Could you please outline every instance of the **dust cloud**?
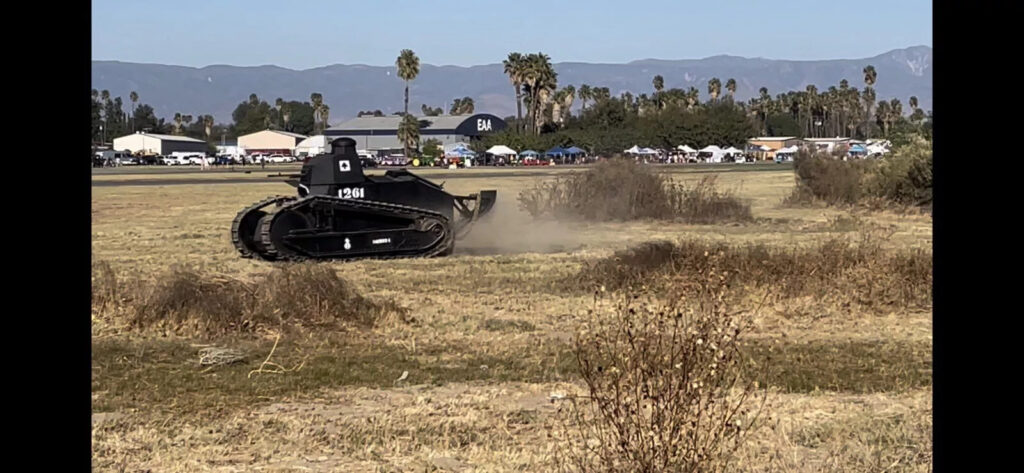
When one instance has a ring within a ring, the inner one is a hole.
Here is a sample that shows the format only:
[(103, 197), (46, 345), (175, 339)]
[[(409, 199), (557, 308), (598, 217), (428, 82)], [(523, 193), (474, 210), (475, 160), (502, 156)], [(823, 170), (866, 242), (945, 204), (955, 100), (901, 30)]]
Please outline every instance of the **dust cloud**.
[(556, 221), (546, 220), (535, 220), (528, 214), (519, 210), (515, 201), (499, 199), (489, 213), (477, 220), (464, 238), (456, 242), (455, 255), (498, 255), (524, 253), (547, 253), (570, 252), (582, 247), (576, 231), (567, 225)]

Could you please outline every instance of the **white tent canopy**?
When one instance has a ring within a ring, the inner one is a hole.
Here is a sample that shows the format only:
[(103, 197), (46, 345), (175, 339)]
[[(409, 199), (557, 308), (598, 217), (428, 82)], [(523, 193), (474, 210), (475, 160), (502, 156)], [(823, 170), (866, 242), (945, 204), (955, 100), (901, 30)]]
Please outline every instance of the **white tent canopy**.
[(710, 145), (700, 150), (700, 152), (706, 152), (715, 153), (722, 152), (721, 148), (715, 145)]
[(798, 148), (795, 146), (792, 146), (788, 147), (782, 148), (776, 151), (777, 154), (781, 153), (785, 154), (786, 153), (793, 153), (797, 152)]
[(742, 153), (742, 151), (734, 147), (731, 146), (722, 151), (725, 153), (728, 154), (737, 154)]
[(692, 153), (696, 151), (696, 150), (686, 145), (681, 145), (676, 148), (686, 153)]
[(495, 145), (488, 149), (486, 153), (494, 155), (506, 156), (511, 155), (516, 155), (517, 153), (516, 151), (506, 146), (502, 145)]
[(626, 153), (635, 154), (639, 154), (642, 150), (636, 145), (634, 145), (634, 146), (626, 150), (623, 151)]
[(762, 151), (766, 151), (764, 152), (770, 151), (773, 149), (765, 145), (760, 145), (759, 150)]

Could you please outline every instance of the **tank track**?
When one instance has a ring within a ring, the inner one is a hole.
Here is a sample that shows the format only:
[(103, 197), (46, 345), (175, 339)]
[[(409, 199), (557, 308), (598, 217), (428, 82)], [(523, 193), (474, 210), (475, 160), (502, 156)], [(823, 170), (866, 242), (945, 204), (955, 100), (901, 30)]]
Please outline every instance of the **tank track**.
[[(289, 196), (281, 196), (269, 197), (251, 205), (238, 214), (232, 224), (232, 240), (236, 248), (243, 257), (250, 258), (254, 257), (269, 261), (279, 261), (332, 260), (336, 261), (383, 260), (406, 258), (426, 258), (448, 254), (452, 248), (455, 236), (447, 217), (431, 210), (397, 204), (353, 199), (340, 199), (329, 196), (317, 196), (301, 198)], [(273, 218), (260, 218), (254, 235), (255, 251), (245, 246), (241, 233), (242, 221), (252, 212), (259, 211), (272, 205), (278, 208), (271, 216), (301, 205), (307, 205), (312, 201), (318, 201), (333, 205), (342, 205), (347, 207), (405, 215), (410, 219), (426, 217), (439, 222), (444, 226), (445, 235), (442, 241), (424, 252), (416, 254), (378, 254), (346, 257), (338, 256), (324, 258), (312, 257), (292, 252), (290, 249), (276, 247), (271, 238), (271, 230)]]
[(290, 196), (271, 196), (255, 203), (244, 209), (237, 214), (232, 223), (231, 232), (233, 245), (243, 258), (261, 257), (257, 249), (247, 247), (242, 237), (241, 232), (242, 223), (247, 216), (256, 211), (260, 211), (264, 208), (273, 205), (277, 206), (286, 201), (293, 201), (298, 198)]

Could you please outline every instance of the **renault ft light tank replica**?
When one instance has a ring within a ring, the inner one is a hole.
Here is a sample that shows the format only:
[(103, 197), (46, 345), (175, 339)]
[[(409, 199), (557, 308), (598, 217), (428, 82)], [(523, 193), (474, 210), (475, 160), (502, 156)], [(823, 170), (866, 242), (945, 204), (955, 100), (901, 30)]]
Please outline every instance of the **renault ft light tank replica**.
[(256, 203), (238, 213), (233, 222), (231, 231), (233, 244), (243, 257), (274, 261), (297, 261), (302, 260), (425, 257), (450, 255), (454, 250), (455, 241), (467, 234), (473, 223), (493, 207), (496, 197), (496, 190), (486, 190), (466, 196), (448, 194), (442, 187), (405, 170), (390, 170), (380, 177), (364, 175), (355, 140), (340, 137), (331, 143), (333, 152), (308, 159), (298, 175), (288, 175), (285, 182), (297, 188), (298, 195), (271, 197)]

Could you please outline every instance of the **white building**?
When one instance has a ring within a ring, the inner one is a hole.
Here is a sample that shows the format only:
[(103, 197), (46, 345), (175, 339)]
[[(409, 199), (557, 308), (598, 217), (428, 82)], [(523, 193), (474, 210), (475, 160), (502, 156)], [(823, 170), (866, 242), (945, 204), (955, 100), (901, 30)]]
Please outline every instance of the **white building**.
[(315, 156), (321, 154), (325, 154), (331, 151), (330, 139), (323, 135), (316, 135), (305, 139), (298, 143), (293, 152), (292, 155), (297, 157), (304, 156)]
[(258, 153), (291, 155), (298, 144), (308, 136), (284, 131), (269, 129), (237, 137), (237, 143), (239, 147), (243, 148), (247, 154), (254, 154)]
[(833, 151), (838, 146), (843, 146), (848, 147), (855, 143), (851, 138), (845, 137), (838, 137), (834, 138), (807, 138), (803, 140), (806, 146), (812, 150), (815, 150), (829, 152)]
[(117, 151), (127, 151), (133, 154), (156, 155), (166, 156), (176, 152), (196, 152), (205, 153), (208, 147), (206, 142), (189, 137), (138, 132), (137, 133), (115, 138), (113, 142), (113, 149)]

